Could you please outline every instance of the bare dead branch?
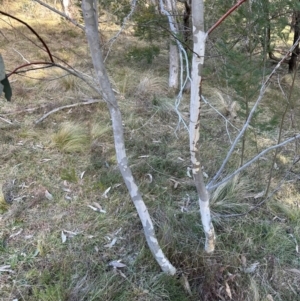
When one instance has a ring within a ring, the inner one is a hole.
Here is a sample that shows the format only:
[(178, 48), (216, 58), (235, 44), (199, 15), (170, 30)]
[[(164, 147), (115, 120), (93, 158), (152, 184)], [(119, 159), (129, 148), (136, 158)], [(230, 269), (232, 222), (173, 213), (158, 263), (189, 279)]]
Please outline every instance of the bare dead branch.
[(49, 65), (51, 66), (55, 63), (51, 62), (45, 62), (39, 61), (41, 62), (35, 62), (29, 63), (16, 67), (14, 70), (7, 74), (7, 77), (9, 77), (14, 74), (16, 73), (16, 71), (22, 68), (27, 67), (33, 65), (48, 65), (47, 67), (49, 67)]
[(89, 101), (77, 103), (63, 106), (56, 108), (47, 113), (40, 118), (36, 121), (34, 122), (35, 124), (36, 125), (41, 122), (45, 119), (52, 114), (65, 109), (70, 108), (71, 108), (83, 105), (88, 105), (101, 102), (105, 102), (102, 100), (89, 100)]
[(2, 121), (11, 125), (14, 123), (10, 120), (0, 116), (0, 120), (2, 120)]
[(122, 25), (120, 29), (115, 35), (115, 36), (110, 39), (110, 45), (106, 55), (104, 61), (105, 62), (109, 54), (114, 43), (122, 32), (127, 24), (127, 22), (131, 17), (134, 12), (136, 5), (137, 0), (132, 0), (131, 5), (131, 9), (129, 13), (123, 20)]
[(85, 30), (85, 27), (80, 24), (75, 20), (69, 17), (64, 13), (45, 3), (39, 0), (32, 0), (34, 1), (45, 7), (54, 12), (58, 14), (69, 21), (76, 26), (83, 30)]
[(49, 56), (51, 62), (54, 63), (54, 61), (51, 53), (47, 45), (37, 32), (28, 24), (20, 19), (2, 11), (0, 11), (0, 15), (1, 14), (16, 20), (17, 21), (23, 24), (38, 38), (45, 48)]
[(21, 114), (27, 112), (31, 113), (37, 110), (43, 109), (43, 108), (47, 107), (46, 103), (45, 105), (42, 105), (38, 107), (30, 108), (25, 109), (16, 111), (6, 112), (2, 113), (2, 115), (7, 116), (12, 115), (16, 115)]
[(241, 0), (237, 3), (226, 12), (208, 31), (207, 34), (208, 35), (223, 22), (226, 18), (242, 4), (248, 0)]
[(272, 150), (277, 149), (283, 146), (300, 138), (300, 134), (297, 135), (286, 140), (281, 143), (274, 145), (264, 150), (257, 155), (242, 166), (236, 170), (231, 174), (226, 177), (215, 185), (210, 185), (209, 188), (210, 190), (214, 189), (233, 178), (236, 175), (253, 163), (256, 161), (265, 154)]
[[(262, 85), (260, 91), (260, 93), (254, 105), (251, 110), (247, 119), (243, 127), (235, 139), (224, 160), (220, 168), (216, 174), (212, 179), (207, 185), (207, 189), (210, 190), (217, 187), (218, 186), (222, 183), (224, 183), (224, 179), (220, 183), (216, 184), (215, 183), (220, 176), (223, 171), (237, 144), (240, 139), (243, 135), (245, 131), (246, 131), (255, 112), (257, 107), (260, 103), (265, 93), (267, 87), (271, 79), (284, 61), (295, 48), (299, 42), (300, 41), (300, 37), (299, 37), (296, 42), (285, 55), (281, 60), (275, 67), (271, 73)], [(225, 178), (228, 180), (233, 177), (231, 175)], [(242, 170), (238, 169), (240, 173), (240, 171)], [(246, 163), (243, 167), (247, 164), (248, 163)]]

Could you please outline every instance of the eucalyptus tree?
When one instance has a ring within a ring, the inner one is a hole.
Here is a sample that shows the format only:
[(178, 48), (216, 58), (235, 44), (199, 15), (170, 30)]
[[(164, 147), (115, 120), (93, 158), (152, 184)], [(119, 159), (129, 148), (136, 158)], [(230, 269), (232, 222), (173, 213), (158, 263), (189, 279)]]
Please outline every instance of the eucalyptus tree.
[[(294, 34), (293, 43), (296, 43), (300, 35), (300, 7), (294, 10), (293, 15), (292, 29), (294, 30)], [(300, 53), (299, 44), (297, 44), (297, 45), (291, 56), (289, 63), (289, 72), (292, 72), (296, 70), (297, 68), (297, 60)]]
[[(178, 89), (179, 85), (179, 67), (180, 69), (179, 62), (179, 50), (177, 45), (173, 38), (172, 37), (170, 41), (169, 52), (169, 87), (171, 88)], [(176, 20), (177, 11), (176, 6), (176, 0), (165, 0), (167, 9), (169, 13), (169, 17), (173, 20), (170, 22), (170, 26), (172, 26), (173, 32), (175, 32), (178, 37), (179, 33), (179, 26)]]
[[(268, 152), (300, 138), (299, 134), (283, 142), (264, 150), (232, 173), (226, 176), (221, 179), (221, 175), (233, 152), (237, 144), (243, 136), (249, 125), (256, 109), (261, 101), (271, 77), (276, 71), (287, 56), (287, 54), (266, 79), (261, 86), (259, 94), (255, 103), (248, 115), (245, 124), (236, 137), (219, 169), (206, 185), (203, 175), (201, 162), (202, 158), (200, 144), (200, 124), (201, 102), (202, 93), (201, 86), (205, 54), (206, 43), (208, 36), (216, 27), (222, 23), (227, 16), (247, 0), (241, 0), (231, 8), (206, 32), (204, 27), (205, 23), (204, 16), (204, 8), (205, 2), (202, 0), (192, 0), (192, 29), (193, 41), (191, 79), (190, 110), (189, 137), (189, 144), (193, 175), (199, 203), (202, 223), (206, 238), (205, 249), (208, 253), (214, 252), (216, 238), (210, 211), (210, 192), (220, 185), (228, 181), (263, 155)], [(121, 113), (106, 71), (101, 51), (98, 31), (97, 4), (97, 0), (82, 0), (82, 8), (86, 34), (98, 83), (101, 87), (101, 95), (106, 102), (111, 116), (117, 160), (119, 168), (132, 200), (136, 208), (143, 226), (146, 239), (152, 254), (163, 271), (169, 274), (173, 275), (177, 272), (175, 268), (166, 257), (161, 248), (155, 235), (154, 227), (149, 214), (138, 187), (131, 172), (126, 155)], [(299, 37), (293, 47), (290, 51), (293, 51), (299, 41)], [(176, 41), (178, 48), (182, 49), (182, 44)], [(166, 4), (160, 0), (161, 8)], [(170, 16), (168, 10), (165, 15)]]
[(213, 252), (215, 247), (215, 233), (211, 217), (209, 205), (209, 193), (206, 187), (202, 171), (200, 145), (200, 122), (201, 100), (201, 84), (204, 61), (205, 53), (205, 49), (207, 34), (204, 27), (204, 0), (192, 0), (192, 10), (193, 42), (194, 40), (193, 51), (191, 81), (190, 110), (190, 118), (189, 131), (192, 172), (198, 195), (198, 198), (202, 223), (206, 238), (205, 249), (208, 253)]
[(115, 147), (119, 168), (132, 200), (135, 206), (141, 220), (148, 245), (154, 257), (163, 271), (169, 274), (174, 275), (176, 271), (175, 267), (171, 264), (164, 254), (159, 244), (155, 234), (154, 227), (147, 208), (143, 200), (138, 187), (134, 179), (126, 156), (121, 113), (118, 104), (105, 68), (100, 45), (100, 41), (98, 31), (98, 22), (96, 12), (96, 6), (97, 4), (95, 0), (82, 0), (82, 8), (85, 25), (86, 34), (90, 50), (95, 71), (97, 76), (98, 82), (101, 87), (103, 97), (107, 104), (111, 116)]

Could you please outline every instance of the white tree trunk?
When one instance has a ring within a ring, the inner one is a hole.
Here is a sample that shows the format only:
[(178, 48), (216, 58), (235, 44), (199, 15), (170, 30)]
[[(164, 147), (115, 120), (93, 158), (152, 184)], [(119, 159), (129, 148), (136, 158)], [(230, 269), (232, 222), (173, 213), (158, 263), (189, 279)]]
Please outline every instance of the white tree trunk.
[(154, 257), (161, 268), (165, 272), (172, 275), (176, 274), (176, 269), (168, 260), (160, 247), (154, 231), (154, 227), (147, 209), (132, 175), (128, 162), (125, 150), (122, 121), (121, 114), (104, 65), (102, 54), (100, 47), (100, 43), (98, 31), (98, 25), (95, 14), (95, 9), (97, 4), (97, 0), (82, 0), (82, 7), (83, 15), (85, 22), (86, 34), (94, 66), (103, 95), (104, 100), (107, 102), (112, 121), (114, 140), (119, 168), (131, 197), (141, 220), (148, 245)]
[(191, 77), (191, 88), (190, 111), (190, 123), (189, 127), (191, 159), (193, 175), (199, 199), (200, 212), (202, 221), (202, 223), (206, 238), (205, 248), (206, 252), (210, 253), (214, 251), (215, 245), (215, 234), (211, 219), (209, 204), (209, 194), (205, 186), (200, 160), (200, 111), (201, 89), (201, 76), (203, 67), (205, 51), (206, 34), (204, 31), (204, 5), (203, 0), (193, 0), (192, 3), (193, 38), (194, 43), (193, 50), (192, 68)]
[(61, 0), (62, 5), (64, 13), (70, 18), (72, 18), (72, 14), (70, 10), (71, 2), (71, 0)]
[[(169, 52), (169, 87), (174, 89), (178, 89), (179, 85), (179, 58), (178, 47), (175, 42), (173, 37), (170, 41)], [(178, 26), (176, 22), (176, 18), (174, 17), (176, 9), (176, 4), (175, 0), (167, 0), (165, 1), (167, 9), (172, 17), (172, 21), (170, 25), (172, 32), (172, 26), (175, 30), (175, 33), (178, 34)]]
[(178, 89), (179, 85), (179, 57), (178, 48), (176, 44), (175, 45), (173, 41), (170, 42), (169, 55), (169, 87), (174, 89)]

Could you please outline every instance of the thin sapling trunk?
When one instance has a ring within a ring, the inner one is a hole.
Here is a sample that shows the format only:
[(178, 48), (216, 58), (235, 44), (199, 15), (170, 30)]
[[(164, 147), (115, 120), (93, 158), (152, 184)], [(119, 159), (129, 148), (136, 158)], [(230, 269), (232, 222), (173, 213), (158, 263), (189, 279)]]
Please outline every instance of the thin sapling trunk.
[(102, 53), (100, 47), (100, 42), (98, 30), (98, 23), (96, 17), (95, 8), (98, 1), (92, 0), (82, 0), (82, 9), (85, 22), (86, 34), (94, 66), (99, 84), (100, 84), (104, 99), (107, 103), (112, 121), (113, 134), (118, 165), (127, 188), (141, 220), (148, 245), (154, 257), (162, 270), (168, 274), (174, 275), (176, 271), (175, 267), (171, 264), (164, 254), (160, 246), (156, 237), (153, 224), (148, 211), (133, 177), (126, 154), (124, 141), (122, 119), (121, 114), (104, 65)]
[(192, 64), (191, 81), (190, 115), (189, 135), (190, 137), (190, 148), (192, 168), (193, 175), (198, 195), (201, 219), (206, 238), (205, 248), (206, 252), (210, 253), (214, 251), (215, 245), (215, 232), (212, 224), (209, 203), (209, 193), (205, 185), (200, 160), (200, 111), (201, 89), (201, 78), (204, 60), (205, 48), (205, 44), (207, 35), (204, 31), (204, 5), (203, 0), (193, 0), (192, 3), (193, 38), (194, 43)]

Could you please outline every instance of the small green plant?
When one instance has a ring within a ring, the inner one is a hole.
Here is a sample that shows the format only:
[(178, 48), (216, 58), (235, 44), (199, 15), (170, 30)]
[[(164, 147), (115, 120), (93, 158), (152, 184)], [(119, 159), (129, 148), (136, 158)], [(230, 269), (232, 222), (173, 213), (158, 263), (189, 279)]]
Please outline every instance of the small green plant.
[(72, 183), (77, 183), (78, 179), (78, 177), (77, 176), (74, 168), (70, 169), (72, 170), (67, 169), (63, 169), (61, 172), (61, 179), (64, 180), (65, 180)]
[(147, 63), (150, 64), (153, 62), (154, 58), (158, 56), (160, 52), (160, 48), (158, 46), (154, 45), (148, 45), (150, 46), (140, 47), (133, 46), (131, 49), (127, 54), (127, 58), (132, 59), (136, 61), (141, 61), (146, 60)]

